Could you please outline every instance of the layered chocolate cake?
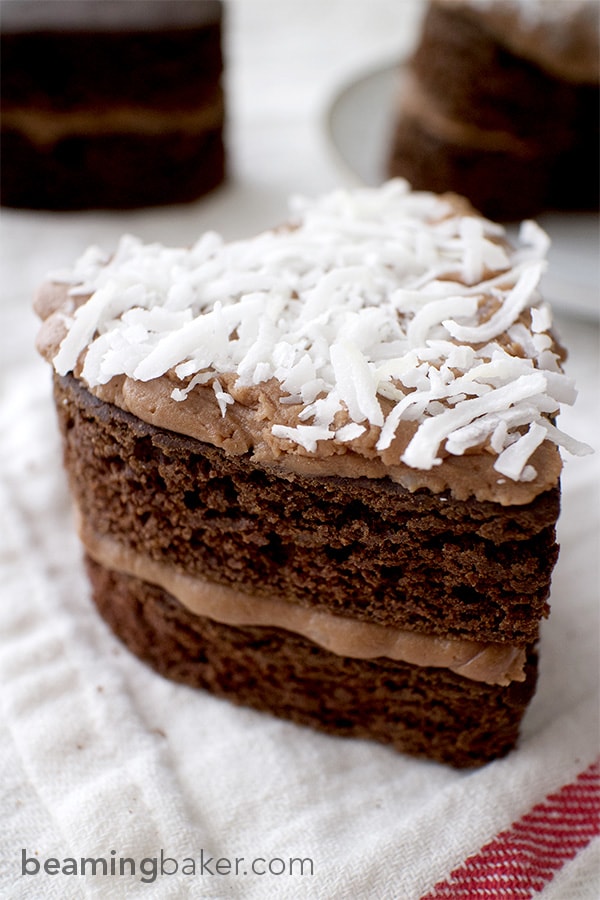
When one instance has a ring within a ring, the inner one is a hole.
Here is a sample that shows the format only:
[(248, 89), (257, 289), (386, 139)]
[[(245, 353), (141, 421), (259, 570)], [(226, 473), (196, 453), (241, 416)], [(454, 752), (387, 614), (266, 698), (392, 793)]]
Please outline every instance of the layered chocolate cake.
[(37, 346), (54, 368), (56, 406), (64, 442), (64, 455), (95, 601), (106, 621), (134, 652), (170, 678), (337, 735), (373, 738), (403, 751), (463, 767), (481, 764), (511, 749), (536, 682), (539, 623), (547, 615), (551, 575), (557, 555), (555, 525), (559, 510), (560, 445), (575, 453), (586, 451), (553, 424), (560, 404), (574, 401), (575, 390), (561, 369), (562, 351), (551, 332), (551, 312), (538, 293), (548, 238), (533, 222), (523, 225), (519, 247), (508, 245), (502, 228), (480, 217), (460, 198), (412, 191), (399, 179), (381, 187), (294, 200), (288, 224), (250, 239), (227, 243), (211, 232), (183, 250), (123, 237), (113, 256), (91, 247), (69, 272), (56, 273), (41, 290), (35, 306), (43, 322)]
[(192, 201), (223, 182), (225, 167), (223, 136), (224, 107), (222, 83), (221, 4), (216, 0), (2, 0), (1, 5), (1, 203), (7, 206), (37, 209), (127, 208)]
[(403, 73), (389, 172), (407, 178), (415, 188), (437, 191), (454, 190), (466, 196), (486, 215), (508, 221), (538, 214), (542, 210), (599, 209), (600, 7), (598, 0), (430, 0), (415, 51)]

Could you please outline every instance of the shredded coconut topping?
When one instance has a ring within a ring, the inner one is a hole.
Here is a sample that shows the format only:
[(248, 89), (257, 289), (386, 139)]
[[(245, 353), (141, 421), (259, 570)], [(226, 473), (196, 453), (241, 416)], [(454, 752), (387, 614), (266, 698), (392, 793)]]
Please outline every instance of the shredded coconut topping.
[(379, 189), (339, 190), (314, 201), (292, 200), (291, 226), (227, 244), (215, 233), (204, 234), (190, 249), (174, 249), (124, 236), (112, 258), (91, 247), (68, 273), (56, 274), (55, 280), (72, 284), (70, 294), (88, 297), (66, 321), (67, 333), (53, 361), (58, 374), (67, 374), (83, 359), (81, 377), (92, 389), (120, 375), (146, 382), (169, 372), (182, 383), (170, 395), (180, 403), (198, 386), (210, 384), (223, 417), (235, 403), (234, 390), (222, 386), (223, 375), (233, 376), (238, 387), (276, 381), (280, 386), (282, 407), (297, 409), (297, 425), (275, 422), (271, 433), (315, 453), (321, 440), (350, 445), (368, 430), (376, 430), (379, 453), (389, 448), (403, 419), (418, 425), (400, 460), (410, 467), (427, 470), (441, 462), (441, 453), (458, 455), (482, 445), (495, 455), (498, 474), (516, 481), (536, 477), (529, 459), (542, 440), (550, 440), (580, 454), (590, 449), (561, 434), (551, 423), (561, 402), (572, 403), (576, 392), (562, 371), (550, 333), (551, 313), (537, 292), (548, 244), (547, 236), (532, 222), (523, 223), (518, 249), (509, 248), (502, 228), (474, 214), (459, 213), (450, 200), (425, 192), (412, 192), (403, 180), (393, 180)]

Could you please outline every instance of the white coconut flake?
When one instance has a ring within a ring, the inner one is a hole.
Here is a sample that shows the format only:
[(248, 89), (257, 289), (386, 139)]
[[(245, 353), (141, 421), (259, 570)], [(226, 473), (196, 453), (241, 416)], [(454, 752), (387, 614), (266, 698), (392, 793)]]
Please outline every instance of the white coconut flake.
[(402, 457), (402, 461), (416, 468), (429, 469), (442, 461), (436, 456), (440, 444), (456, 429), (473, 421), (481, 415), (488, 413), (507, 410), (521, 399), (529, 398), (544, 391), (546, 384), (545, 375), (536, 372), (530, 375), (521, 376), (515, 381), (487, 393), (482, 397), (469, 399), (436, 417), (426, 419), (415, 434)]
[(460, 234), (464, 243), (463, 276), (465, 283), (471, 285), (482, 280), (484, 268), (484, 231), (482, 218), (466, 217), (460, 222)]
[(390, 450), (402, 421), (416, 422), (417, 429), (401, 460), (408, 466), (427, 470), (441, 462), (441, 451), (458, 455), (482, 443), (496, 456), (500, 476), (518, 481), (534, 477), (529, 459), (542, 439), (579, 454), (583, 447), (550, 424), (562, 404), (575, 402), (574, 385), (562, 374), (551, 331), (551, 309), (540, 301), (538, 287), (550, 241), (535, 222), (522, 223), (518, 247), (509, 246), (502, 227), (472, 214), (462, 216), (447, 200), (425, 192), (412, 192), (406, 182), (396, 178), (379, 188), (335, 191), (316, 200), (293, 198), (291, 226), (226, 244), (214, 231), (204, 235), (189, 248), (168, 248), (124, 235), (111, 258), (96, 247), (86, 251), (70, 272), (54, 273), (81, 302), (72, 316), (64, 316), (66, 334), (54, 359), (55, 370), (64, 375), (83, 362), (82, 379), (92, 388), (121, 375), (148, 382), (167, 374), (181, 380), (171, 391), (172, 400), (183, 403), (192, 391), (210, 383), (223, 418), (235, 401), (235, 386), (280, 385), (282, 418), (272, 425), (272, 435), (316, 454), (320, 440), (347, 444), (371, 430), (378, 453)]
[(542, 424), (546, 431), (548, 439), (552, 440), (557, 445), (563, 447), (571, 454), (577, 456), (586, 456), (594, 453), (594, 449), (589, 445), (583, 442), (578, 441), (572, 437), (566, 434), (545, 420)]
[(198, 385), (205, 384), (213, 378), (213, 372), (207, 372), (199, 373), (193, 377), (185, 388), (181, 389), (176, 388), (172, 390), (170, 397), (174, 400), (180, 402), (186, 399), (189, 393)]
[(353, 345), (346, 343), (336, 342), (331, 347), (330, 353), (339, 396), (345, 404), (351, 417), (355, 422), (359, 423), (367, 419), (371, 424), (379, 426), (383, 424), (383, 414), (376, 396), (376, 384), (373, 374), (364, 355)]
[(354, 423), (350, 423), (344, 426), (343, 426), (336, 431), (335, 436), (336, 440), (342, 443), (352, 441), (360, 437), (367, 430), (364, 426)]
[(477, 297), (469, 296), (452, 296), (441, 299), (431, 301), (416, 313), (409, 325), (407, 336), (411, 347), (420, 347), (425, 344), (431, 330), (435, 326), (440, 324), (449, 317), (459, 318), (464, 317), (471, 317), (477, 312), (478, 302)]
[(550, 248), (551, 242), (548, 234), (534, 221), (530, 220), (526, 220), (521, 223), (519, 230), (519, 241), (523, 247), (514, 255), (518, 258), (528, 257), (539, 258), (545, 258)]
[(514, 481), (525, 480), (533, 480), (536, 474), (535, 470), (527, 465), (529, 458), (546, 437), (547, 433), (546, 428), (533, 422), (527, 432), (501, 452), (494, 464), (495, 470)]
[(496, 337), (509, 327), (531, 299), (532, 295), (540, 280), (545, 266), (541, 263), (533, 263), (524, 270), (515, 286), (504, 299), (502, 306), (491, 318), (479, 325), (470, 327), (451, 322), (444, 323), (451, 335), (458, 340), (473, 343), (488, 341)]
[(213, 388), (221, 413), (222, 417), (225, 417), (228, 405), (234, 403), (234, 399), (228, 392), (224, 391), (219, 381), (216, 378), (213, 383)]
[(551, 311), (547, 304), (543, 304), (538, 307), (533, 307), (531, 310), (531, 329), (534, 334), (538, 334), (549, 330), (552, 324), (552, 316)]
[(335, 434), (322, 426), (299, 425), (294, 427), (275, 425), (272, 430), (273, 435), (276, 437), (287, 439), (302, 446), (308, 451), (314, 453), (317, 448), (318, 441), (334, 439)]

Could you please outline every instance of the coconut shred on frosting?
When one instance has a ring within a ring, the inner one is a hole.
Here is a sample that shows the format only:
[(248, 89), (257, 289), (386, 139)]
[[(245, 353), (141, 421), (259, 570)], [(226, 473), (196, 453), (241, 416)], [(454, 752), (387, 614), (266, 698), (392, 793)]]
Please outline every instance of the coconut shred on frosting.
[(377, 189), (339, 190), (313, 201), (294, 199), (288, 226), (229, 244), (210, 231), (187, 249), (174, 249), (124, 236), (112, 257), (91, 247), (69, 272), (55, 274), (36, 304), (44, 323), (39, 345), (60, 376), (73, 371), (92, 392), (151, 422), (222, 446), (227, 452), (244, 453), (297, 470), (393, 478), (411, 489), (424, 485), (466, 496), (465, 473), (480, 469), (481, 496), (504, 503), (525, 501), (556, 482), (560, 468), (557, 445), (579, 454), (590, 450), (558, 430), (553, 423), (561, 404), (575, 401), (574, 385), (561, 369), (562, 350), (551, 333), (552, 313), (538, 291), (549, 241), (534, 222), (522, 223), (518, 247), (509, 246), (503, 228), (480, 217), (459, 198), (412, 191), (403, 180), (394, 180)]

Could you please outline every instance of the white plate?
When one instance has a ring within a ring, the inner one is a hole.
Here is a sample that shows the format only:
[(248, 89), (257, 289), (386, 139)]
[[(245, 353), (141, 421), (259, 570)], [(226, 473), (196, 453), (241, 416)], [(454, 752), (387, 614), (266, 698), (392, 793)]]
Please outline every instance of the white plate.
[[(326, 125), (329, 140), (340, 167), (348, 180), (357, 184), (376, 185), (386, 179), (386, 162), (390, 150), (395, 109), (398, 103), (402, 70), (397, 62), (362, 75), (339, 91), (329, 107)], [(537, 220), (548, 233), (552, 241), (548, 272), (541, 283), (544, 294), (561, 313), (600, 320), (600, 218), (594, 213), (541, 214)]]

